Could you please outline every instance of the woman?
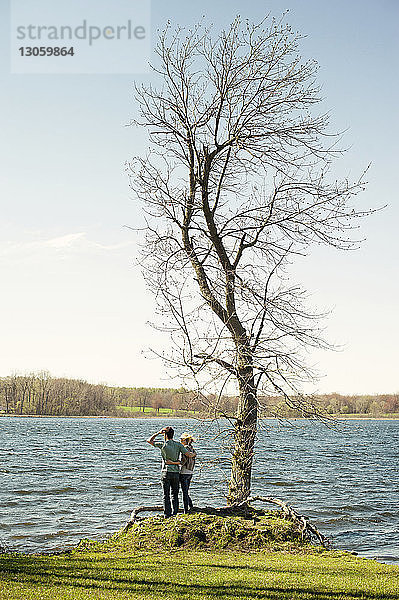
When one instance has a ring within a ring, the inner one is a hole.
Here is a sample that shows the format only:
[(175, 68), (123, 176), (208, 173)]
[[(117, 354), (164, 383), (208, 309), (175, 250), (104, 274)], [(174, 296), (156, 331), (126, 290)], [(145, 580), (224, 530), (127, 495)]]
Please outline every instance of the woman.
[[(182, 490), (183, 496), (184, 513), (188, 513), (193, 507), (192, 501), (188, 493), (194, 469), (195, 465), (195, 457), (193, 458), (183, 455), (181, 459), (181, 466), (179, 478), (180, 484)], [(195, 451), (192, 445), (195, 439), (188, 433), (183, 433), (180, 439), (181, 443), (193, 454)]]

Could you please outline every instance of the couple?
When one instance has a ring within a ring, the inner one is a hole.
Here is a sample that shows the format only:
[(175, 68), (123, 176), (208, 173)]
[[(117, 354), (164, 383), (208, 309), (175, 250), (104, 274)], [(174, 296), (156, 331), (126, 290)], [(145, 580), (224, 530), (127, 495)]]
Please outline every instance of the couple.
[[(188, 513), (189, 509), (194, 506), (188, 493), (195, 464), (196, 453), (192, 446), (193, 440), (192, 436), (186, 433), (182, 434), (180, 443), (173, 440), (174, 432), (173, 427), (165, 427), (150, 437), (147, 441), (151, 446), (161, 449), (162, 461), (162, 474), (161, 479), (163, 490), (163, 498), (164, 514), (165, 518), (173, 516), (178, 513), (179, 505), (179, 482), (182, 489), (184, 509), (184, 513)], [(161, 442), (155, 442), (155, 438), (159, 435), (163, 435), (165, 441)], [(172, 495), (173, 513), (170, 498), (170, 491), (172, 491)], [(181, 460), (178, 459), (181, 453)]]

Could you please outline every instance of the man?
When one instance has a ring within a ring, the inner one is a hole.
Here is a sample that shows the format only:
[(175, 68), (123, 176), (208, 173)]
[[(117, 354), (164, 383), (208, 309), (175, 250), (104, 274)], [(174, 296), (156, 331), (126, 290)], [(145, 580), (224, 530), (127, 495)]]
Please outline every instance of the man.
[[(162, 464), (161, 481), (163, 489), (163, 495), (164, 517), (168, 518), (177, 514), (179, 506), (179, 455), (183, 454), (190, 458), (194, 458), (197, 452), (190, 452), (182, 443), (173, 441), (174, 431), (172, 427), (165, 427), (150, 437), (147, 441), (152, 446), (160, 449), (162, 457)], [(155, 438), (159, 435), (164, 435), (164, 442), (155, 442)], [(172, 491), (173, 514), (172, 511), (170, 496), (170, 491)]]

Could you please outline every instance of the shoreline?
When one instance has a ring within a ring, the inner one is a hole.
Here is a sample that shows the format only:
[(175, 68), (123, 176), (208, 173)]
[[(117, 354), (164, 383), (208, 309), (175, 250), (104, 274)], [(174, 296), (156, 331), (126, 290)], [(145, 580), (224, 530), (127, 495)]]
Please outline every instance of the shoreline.
[[(102, 415), (48, 415), (22, 414), (11, 414), (1, 413), (0, 417), (23, 418), (57, 418), (61, 419), (65, 418), (78, 419), (117, 419), (126, 420), (131, 419), (135, 420), (140, 419), (151, 420), (184, 419), (209, 420), (207, 416), (202, 417), (199, 415), (152, 415), (154, 414), (148, 415), (142, 413), (136, 416)], [(386, 415), (378, 416), (373, 416), (365, 414), (352, 415), (338, 414), (336, 415), (329, 415), (332, 420), (376, 420), (399, 420), (399, 416), (396, 414), (393, 416)], [(309, 420), (302, 417), (283, 417), (281, 418), (287, 421), (296, 421)], [(259, 420), (276, 420), (276, 417), (260, 417)]]

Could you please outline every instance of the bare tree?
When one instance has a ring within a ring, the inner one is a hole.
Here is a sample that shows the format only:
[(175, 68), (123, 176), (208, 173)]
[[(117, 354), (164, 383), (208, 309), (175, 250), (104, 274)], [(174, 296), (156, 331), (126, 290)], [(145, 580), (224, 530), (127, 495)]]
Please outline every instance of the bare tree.
[(320, 332), (320, 315), (307, 307), (305, 290), (289, 281), (287, 269), (297, 255), (304, 255), (314, 243), (345, 250), (358, 246), (352, 235), (359, 217), (371, 212), (354, 209), (352, 200), (364, 187), (363, 175), (358, 181), (338, 181), (331, 176), (330, 165), (342, 152), (337, 148), (337, 137), (328, 133), (328, 116), (310, 111), (320, 100), (315, 78), (318, 65), (313, 61), (303, 61), (297, 52), (301, 37), (283, 22), (268, 17), (256, 26), (237, 19), (216, 37), (201, 24), (190, 31), (166, 29), (159, 37), (155, 70), (162, 82), (158, 90), (151, 85), (136, 88), (140, 117), (132, 123), (148, 129), (150, 150), (147, 156), (134, 158), (127, 166), (132, 188), (144, 203), (146, 215), (145, 242), (143, 246), (146, 278), (158, 301), (161, 322), (159, 326), (170, 332), (173, 348), (167, 360), (172, 367), (182, 367), (196, 381), (206, 402), (206, 383), (218, 381), (220, 397), (234, 381), (239, 397), (237, 413), (229, 416), (234, 424), (234, 443), (228, 501), (244, 501), (249, 495), (260, 396), (280, 395), (286, 403), (308, 417), (318, 413), (312, 399), (301, 394), (302, 382), (313, 375), (306, 365), (303, 354), (308, 347), (328, 347)]

